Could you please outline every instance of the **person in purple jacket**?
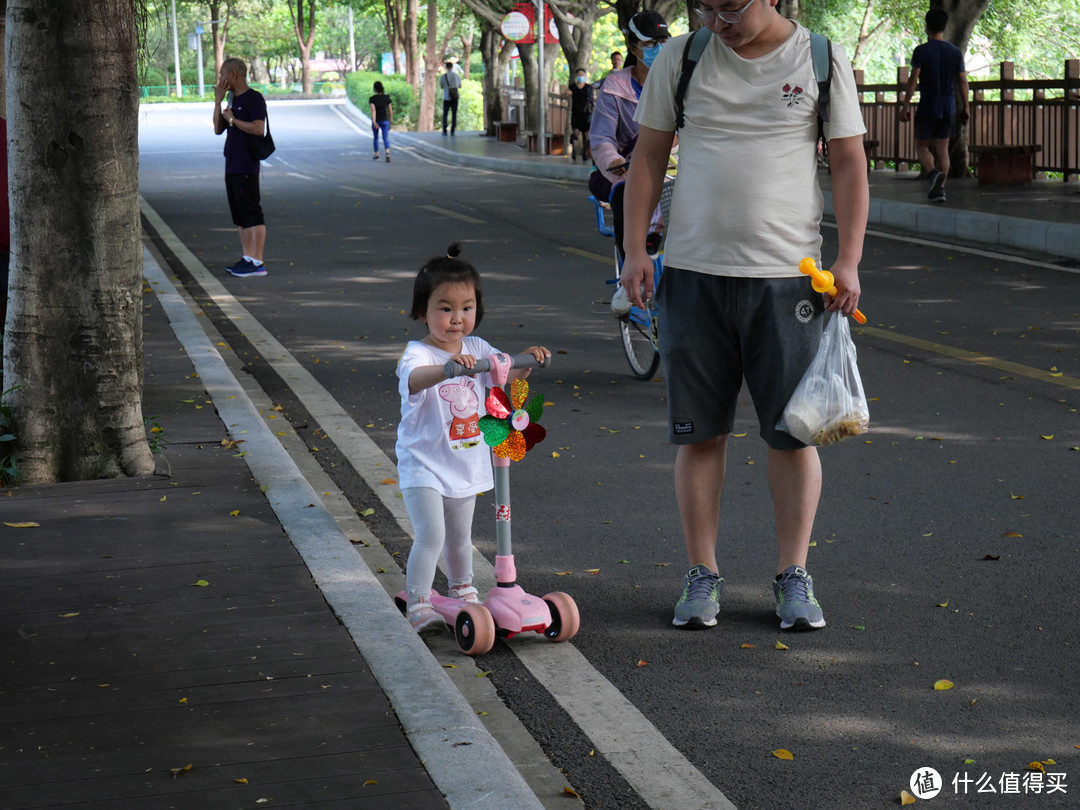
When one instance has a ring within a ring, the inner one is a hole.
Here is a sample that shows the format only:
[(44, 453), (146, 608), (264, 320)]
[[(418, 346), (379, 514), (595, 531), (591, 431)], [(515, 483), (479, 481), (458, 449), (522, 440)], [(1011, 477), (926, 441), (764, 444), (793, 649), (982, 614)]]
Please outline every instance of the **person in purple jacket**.
[[(266, 232), (259, 185), (259, 161), (251, 155), (247, 136), (263, 136), (266, 130), (267, 112), (266, 102), (262, 94), (248, 86), (246, 65), (241, 59), (231, 58), (223, 62), (215, 89), (213, 120), (215, 135), (227, 133), (224, 149), (225, 163), (225, 181), (231, 216), (239, 232), (243, 257), (234, 265), (226, 268), (232, 275), (240, 277), (263, 276), (268, 275), (263, 260)], [(231, 91), (232, 96), (222, 111), (221, 103)]]
[[(630, 67), (613, 71), (606, 76), (597, 95), (591, 122), (590, 144), (593, 160), (597, 168), (590, 179), (590, 189), (594, 195), (611, 203), (614, 216), (615, 239), (620, 256), (625, 256), (623, 245), (623, 194), (629, 161), (638, 137), (638, 125), (633, 119), (640, 95), (653, 60), (670, 37), (666, 21), (657, 11), (645, 10), (631, 17), (626, 35)], [(619, 287), (612, 302), (612, 310), (619, 317), (630, 310), (628, 300)], [(653, 254), (660, 244), (660, 235), (654, 228), (650, 234), (649, 253)], [(654, 216), (654, 226), (659, 227), (659, 221)]]

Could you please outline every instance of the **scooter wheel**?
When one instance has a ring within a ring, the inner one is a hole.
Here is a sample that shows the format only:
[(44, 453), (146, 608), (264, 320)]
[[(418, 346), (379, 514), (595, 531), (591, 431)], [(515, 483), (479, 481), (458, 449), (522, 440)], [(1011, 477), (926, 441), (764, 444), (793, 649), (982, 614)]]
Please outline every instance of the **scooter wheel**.
[(550, 610), (552, 617), (552, 623), (544, 630), (544, 634), (550, 641), (557, 642), (565, 641), (572, 638), (578, 633), (580, 626), (580, 618), (578, 609), (573, 598), (563, 592), (553, 592), (542, 597)]
[(484, 654), (490, 651), (496, 638), (496, 630), (493, 618), (487, 608), (479, 604), (468, 604), (459, 611), (455, 624), (455, 636), (460, 649), (465, 654), (474, 656)]
[(396, 606), (401, 612), (403, 614), (405, 614), (407, 607), (407, 601), (399, 596), (394, 596), (394, 602)]

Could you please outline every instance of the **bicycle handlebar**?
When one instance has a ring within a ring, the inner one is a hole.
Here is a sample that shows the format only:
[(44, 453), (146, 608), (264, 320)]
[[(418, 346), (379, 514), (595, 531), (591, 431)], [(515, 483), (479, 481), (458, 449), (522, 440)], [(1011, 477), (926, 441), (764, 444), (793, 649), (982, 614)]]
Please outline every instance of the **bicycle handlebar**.
[[(468, 368), (454, 361), (447, 361), (443, 369), (447, 378), (452, 379), (456, 377), (477, 374), (491, 371), (492, 361), (488, 358), (480, 358), (472, 368)], [(532, 368), (537, 367), (546, 368), (550, 365), (551, 359), (540, 362), (531, 354), (526, 353), (510, 356), (511, 368)]]

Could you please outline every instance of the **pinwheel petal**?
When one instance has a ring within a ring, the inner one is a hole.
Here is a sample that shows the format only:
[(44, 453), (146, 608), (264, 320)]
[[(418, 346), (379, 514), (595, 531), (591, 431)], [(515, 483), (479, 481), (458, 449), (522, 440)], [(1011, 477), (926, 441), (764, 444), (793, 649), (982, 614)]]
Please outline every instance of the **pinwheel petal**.
[(505, 441), (510, 432), (510, 427), (506, 421), (489, 415), (479, 418), (479, 426), (484, 436), (485, 443), (491, 447), (496, 447)]
[(543, 441), (546, 437), (546, 429), (542, 426), (536, 423), (530, 423), (522, 433), (526, 447), (526, 451), (530, 450), (537, 444)]
[(511, 402), (514, 409), (521, 409), (528, 395), (529, 389), (528, 381), (522, 379), (516, 379), (512, 381), (510, 386)]
[(495, 417), (505, 419), (511, 414), (510, 401), (505, 393), (501, 388), (494, 387), (490, 389), (488, 396), (485, 401), (485, 407), (488, 413)]
[(529, 415), (531, 423), (535, 423), (540, 421), (543, 411), (543, 396), (538, 394), (526, 404), (524, 408)]

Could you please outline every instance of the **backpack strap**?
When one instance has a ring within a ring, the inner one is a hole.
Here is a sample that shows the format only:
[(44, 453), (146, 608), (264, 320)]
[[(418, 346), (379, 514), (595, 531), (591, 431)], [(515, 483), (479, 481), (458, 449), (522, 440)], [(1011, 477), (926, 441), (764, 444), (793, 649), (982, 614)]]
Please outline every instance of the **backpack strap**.
[(833, 74), (832, 59), (832, 44), (824, 35), (810, 32), (810, 40), (812, 61), (819, 92), (818, 99), (818, 114), (820, 122), (829, 122), (828, 108), (831, 82)]
[(684, 126), (684, 101), (692, 74), (705, 49), (712, 34), (709, 29), (702, 27), (689, 37), (683, 52), (681, 71), (676, 88), (675, 97), (676, 129), (681, 130)]

